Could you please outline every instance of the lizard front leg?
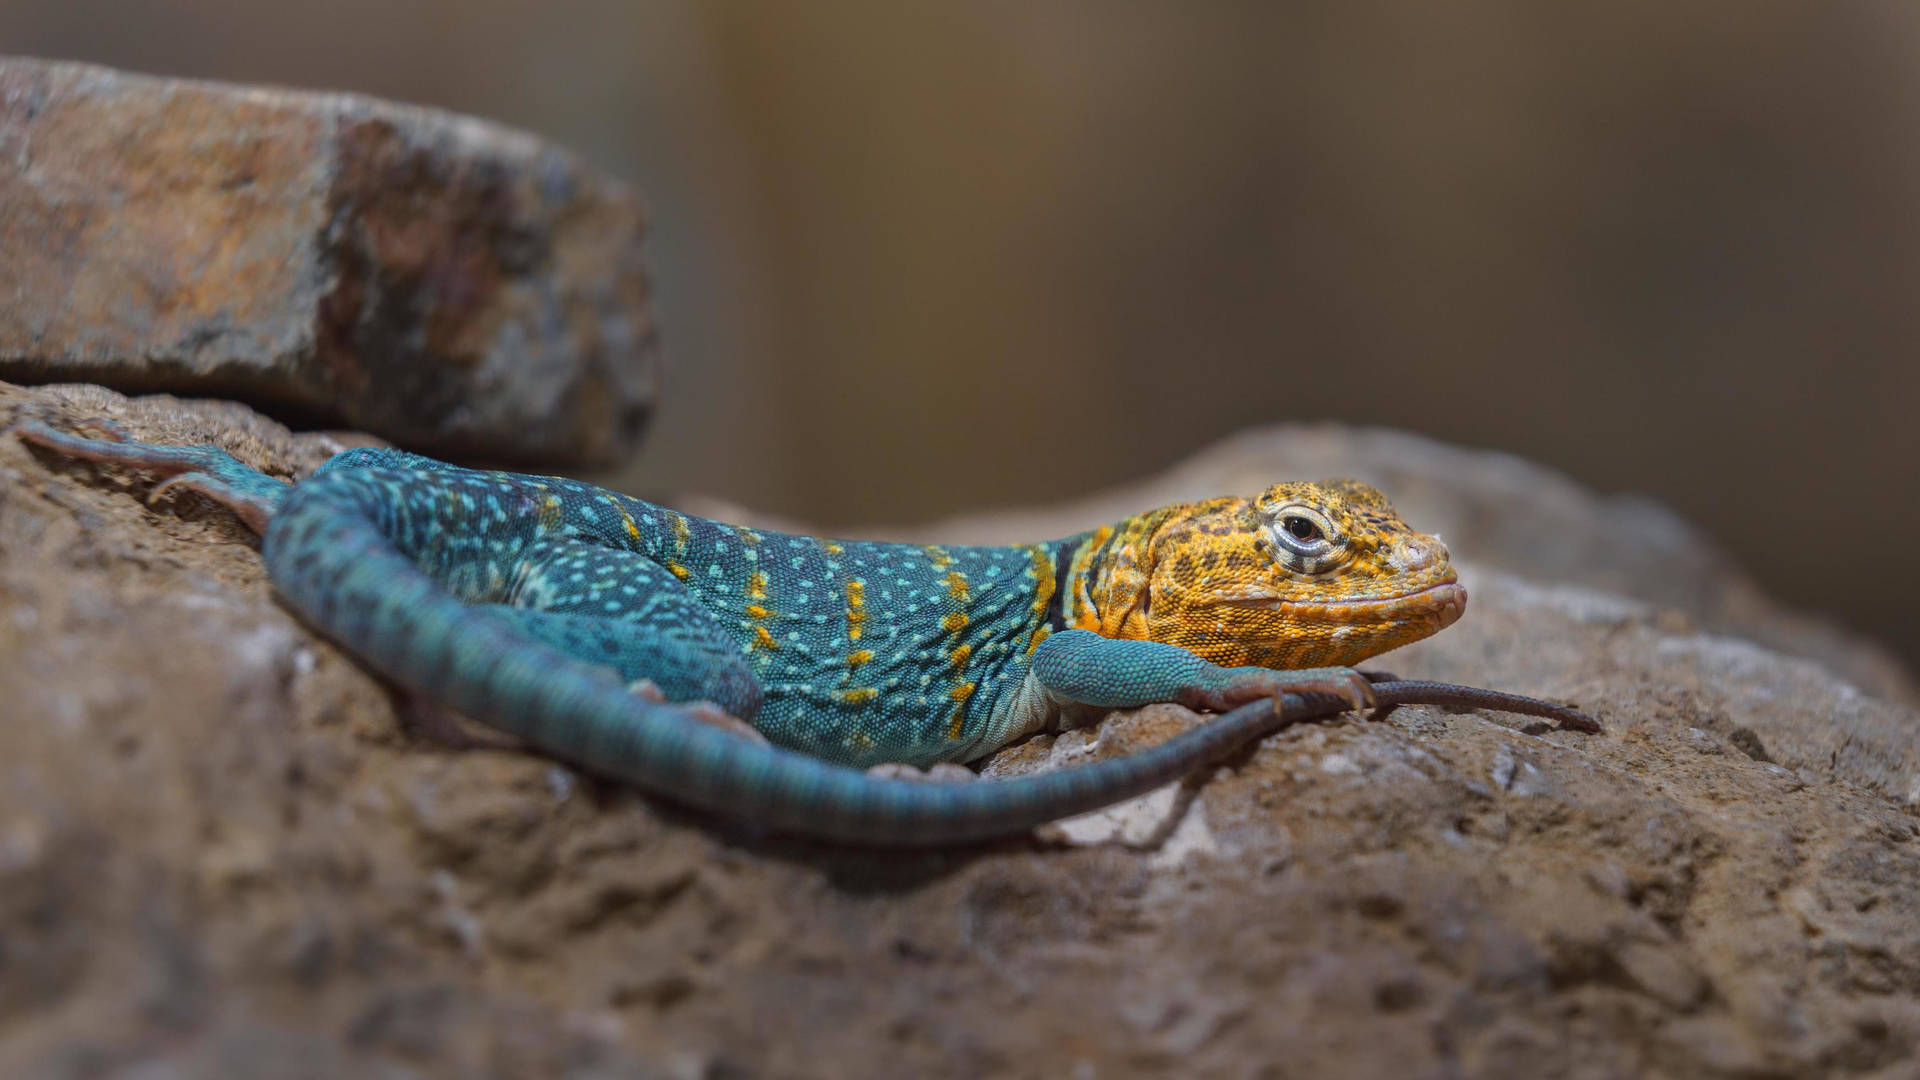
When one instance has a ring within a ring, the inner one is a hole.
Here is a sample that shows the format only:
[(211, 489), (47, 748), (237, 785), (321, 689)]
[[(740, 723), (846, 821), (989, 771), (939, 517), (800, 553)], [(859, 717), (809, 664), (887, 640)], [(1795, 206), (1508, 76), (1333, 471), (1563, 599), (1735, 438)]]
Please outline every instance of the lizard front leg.
[(1178, 646), (1153, 641), (1109, 639), (1087, 630), (1071, 629), (1049, 636), (1035, 653), (1031, 674), (1055, 701), (1102, 708), (1130, 708), (1169, 701), (1199, 710), (1222, 712), (1259, 700), (1279, 700), (1284, 694), (1329, 698), (1354, 710), (1374, 708), (1377, 702), (1369, 679), (1351, 668), (1337, 667), (1283, 670), (1247, 666), (1227, 668), (1215, 665)]
[(1328, 701), (1343, 704), (1347, 710), (1369, 709), (1374, 720), (1402, 705), (1427, 704), (1486, 709), (1553, 720), (1568, 728), (1594, 733), (1602, 729), (1595, 720), (1568, 706), (1493, 690), (1431, 681), (1404, 681), (1384, 673), (1368, 673), (1341, 667), (1290, 670), (1217, 666), (1180, 647), (1151, 641), (1109, 639), (1077, 628), (1052, 635), (1036, 651), (1031, 674), (1055, 706), (1078, 705), (1106, 709), (1170, 702), (1201, 710), (1223, 712), (1269, 698), (1279, 706), (1287, 695), (1297, 695), (1303, 702)]

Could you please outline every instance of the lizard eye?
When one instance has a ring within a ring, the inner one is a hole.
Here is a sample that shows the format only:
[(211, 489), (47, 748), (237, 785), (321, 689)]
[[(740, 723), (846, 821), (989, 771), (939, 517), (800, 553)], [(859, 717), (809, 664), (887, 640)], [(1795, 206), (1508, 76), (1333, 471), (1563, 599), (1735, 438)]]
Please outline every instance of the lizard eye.
[(1282, 565), (1293, 572), (1311, 574), (1326, 572), (1338, 566), (1343, 558), (1343, 547), (1331, 522), (1320, 512), (1299, 504), (1291, 504), (1269, 511), (1267, 532), (1275, 553)]

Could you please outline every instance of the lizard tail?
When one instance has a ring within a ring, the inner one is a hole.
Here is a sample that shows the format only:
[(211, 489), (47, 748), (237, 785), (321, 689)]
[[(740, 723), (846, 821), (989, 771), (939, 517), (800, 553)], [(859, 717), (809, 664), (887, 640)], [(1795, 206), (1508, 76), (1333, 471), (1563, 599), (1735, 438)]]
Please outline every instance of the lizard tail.
[(146, 496), (149, 504), (174, 487), (190, 489), (228, 508), (256, 533), (264, 536), (275, 509), (291, 488), (284, 482), (253, 469), (212, 445), (186, 446), (156, 445), (131, 441), (119, 424), (103, 418), (81, 422), (83, 427), (105, 435), (102, 439), (65, 433), (37, 420), (22, 421), (11, 428), (21, 440), (73, 459), (140, 470), (164, 477)]

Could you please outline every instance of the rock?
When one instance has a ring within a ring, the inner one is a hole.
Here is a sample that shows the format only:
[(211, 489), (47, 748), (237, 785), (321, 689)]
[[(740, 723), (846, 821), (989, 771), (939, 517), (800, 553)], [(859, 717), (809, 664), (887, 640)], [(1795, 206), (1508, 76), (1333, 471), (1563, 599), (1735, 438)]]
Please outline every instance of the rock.
[(532, 137), (469, 118), (349, 96), (144, 77), (79, 64), (0, 59), (0, 191), (0, 377), (29, 381), (87, 381), (135, 391), (162, 390), (245, 400), (293, 421), (359, 427), (426, 453), (529, 464), (580, 465), (615, 463), (636, 446), (656, 395), (657, 361), (647, 279), (639, 259), (643, 215), (632, 194)]
[[(1380, 464), (1414, 473), (1436, 453), (1458, 454), (1462, 490), (1512, 486), (1448, 539), (1469, 561), (1474, 599), (1460, 625), (1386, 659), (1388, 668), (1577, 700), (1608, 724), (1604, 735), (1525, 734), (1514, 717), (1424, 708), (1285, 730), (1209, 775), (1164, 847), (1149, 853), (1085, 840), (1147, 836), (1180, 801), (1164, 793), (1076, 824), (1065, 844), (1012, 842), (959, 851), (872, 854), (790, 842), (674, 808), (525, 753), (452, 749), (410, 735), (385, 688), (275, 604), (245, 530), (190, 494), (143, 507), (144, 482), (50, 459), (0, 441), (0, 1074), (469, 1075), (1463, 1075), (1908, 1075), (1920, 1059), (1920, 821), (1912, 801), (1920, 715), (1801, 659), (1673, 617), (1661, 604), (1600, 587), (1583, 564), (1519, 575), (1501, 561), (1554, 539), (1519, 531), (1572, 485), (1422, 442)], [(221, 409), (0, 385), (0, 426), (16, 415), (118, 415), (137, 436), (218, 442), (281, 475), (300, 474), (327, 445)], [(1204, 718), (1161, 705), (1005, 751), (989, 768), (1004, 774), (1130, 751)], [(1024, 518), (1041, 535), (1085, 506)], [(1320, 437), (1386, 446), (1387, 435), (1322, 430)], [(1652, 562), (1691, 556), (1649, 544)]]

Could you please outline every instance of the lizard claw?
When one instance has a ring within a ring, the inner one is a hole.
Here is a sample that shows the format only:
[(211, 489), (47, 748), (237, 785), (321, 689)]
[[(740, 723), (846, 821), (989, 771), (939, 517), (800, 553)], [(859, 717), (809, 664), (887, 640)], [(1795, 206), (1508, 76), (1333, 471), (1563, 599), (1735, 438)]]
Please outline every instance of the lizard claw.
[(1318, 695), (1336, 699), (1345, 706), (1341, 711), (1374, 711), (1380, 707), (1371, 682), (1364, 674), (1349, 668), (1323, 668), (1281, 673), (1282, 677), (1276, 698), (1283, 694)]
[(693, 720), (718, 729), (749, 742), (763, 746), (771, 745), (765, 735), (749, 723), (733, 716), (717, 705), (709, 701), (680, 703), (679, 708)]
[(1347, 666), (1288, 670), (1241, 668), (1228, 670), (1225, 681), (1191, 687), (1177, 698), (1178, 702), (1191, 708), (1223, 712), (1270, 697), (1278, 708), (1284, 708), (1284, 697), (1289, 694), (1314, 699), (1330, 699), (1340, 704), (1340, 712), (1379, 710), (1380, 703), (1367, 676)]
[(667, 699), (664, 693), (652, 679), (642, 678), (628, 685), (627, 690), (643, 700), (655, 704), (665, 703)]
[(669, 703), (663, 691), (650, 679), (642, 678), (628, 685), (628, 691), (643, 700), (655, 704), (672, 704), (690, 719), (719, 729), (736, 736), (761, 745), (769, 745), (765, 735), (749, 723), (734, 716), (712, 701), (700, 700), (687, 702)]

